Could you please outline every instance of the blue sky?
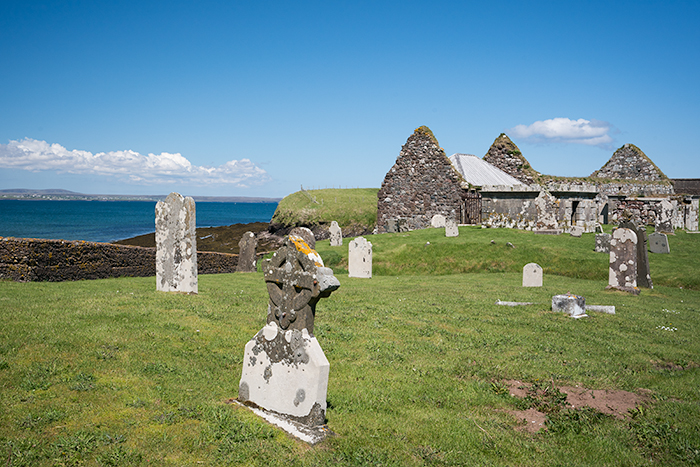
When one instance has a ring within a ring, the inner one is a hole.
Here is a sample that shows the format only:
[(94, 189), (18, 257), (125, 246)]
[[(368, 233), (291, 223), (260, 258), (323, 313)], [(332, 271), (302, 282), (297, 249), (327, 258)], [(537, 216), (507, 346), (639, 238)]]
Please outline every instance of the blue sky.
[(483, 2), (414, 1), (258, 2), (43, 1), (0, 2), (0, 188), (60, 188), (87, 193), (124, 194), (165, 194), (175, 190), (187, 195), (282, 197), (303, 187), (379, 187), (406, 140), (417, 126), (429, 125), (448, 155), (458, 152), (483, 156), (499, 133), (507, 132), (536, 170), (553, 175), (586, 176), (603, 165), (617, 148), (628, 142), (637, 145), (671, 178), (700, 178), (700, 157), (696, 150), (700, 117), (700, 1)]

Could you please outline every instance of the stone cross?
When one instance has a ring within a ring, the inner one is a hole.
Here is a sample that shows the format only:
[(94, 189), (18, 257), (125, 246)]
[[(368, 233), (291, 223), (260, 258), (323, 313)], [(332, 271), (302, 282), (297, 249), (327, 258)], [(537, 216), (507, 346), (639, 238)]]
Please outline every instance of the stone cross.
[(445, 236), (448, 237), (456, 237), (460, 234), (459, 233), (457, 222), (454, 219), (450, 218), (445, 221)]
[(542, 287), (543, 281), (543, 271), (541, 266), (536, 263), (527, 263), (523, 268), (523, 272), (522, 287)]
[(330, 237), (330, 246), (342, 246), (342, 231), (337, 222), (333, 220), (329, 229)]
[(236, 268), (236, 272), (257, 272), (256, 261), (256, 254), (257, 240), (253, 232), (248, 231), (244, 234), (239, 242), (239, 250), (238, 263)]
[(624, 228), (618, 228), (613, 232), (610, 244), (609, 269), (609, 283), (608, 288), (639, 294), (636, 281), (637, 275), (637, 234), (632, 230)]
[(313, 427), (325, 424), (326, 400), (330, 365), (313, 333), (315, 309), (320, 298), (327, 297), (340, 286), (331, 269), (324, 267), (322, 259), (303, 238), (291, 235), (285, 240), (284, 245), (274, 253), (272, 258), (264, 260), (262, 266), (269, 296), (267, 323), (246, 345), (238, 399), (242, 402), (279, 415), (308, 427)]
[(348, 277), (365, 278), (372, 278), (372, 244), (363, 237), (359, 236), (349, 243)]
[(649, 245), (651, 253), (664, 254), (670, 254), (670, 249), (667, 235), (662, 233), (654, 232), (656, 233), (649, 234)]
[(178, 193), (173, 192), (169, 194), (165, 200), (157, 203), (155, 208), (156, 240), (156, 283), (158, 291), (190, 293), (194, 294), (198, 293), (197, 256), (196, 245), (196, 213), (194, 200), (190, 197), (185, 198)]

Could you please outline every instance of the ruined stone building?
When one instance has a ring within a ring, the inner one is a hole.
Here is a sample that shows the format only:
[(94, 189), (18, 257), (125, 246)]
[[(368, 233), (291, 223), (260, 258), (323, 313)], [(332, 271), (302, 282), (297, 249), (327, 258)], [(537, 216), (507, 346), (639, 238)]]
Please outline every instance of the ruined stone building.
[[(504, 134), (499, 135), (482, 159), (469, 154), (455, 154), (448, 159), (429, 128), (421, 127), (415, 131), (403, 147), (395, 164), (387, 174), (378, 195), (378, 232), (395, 231), (428, 227), (433, 215), (440, 214), (464, 224), (481, 224), (488, 227), (505, 227), (532, 230), (543, 233), (569, 232), (576, 225), (586, 232), (593, 232), (597, 223), (617, 223), (625, 218), (644, 224), (670, 223), (673, 227), (698, 231), (698, 202), (700, 198), (700, 179), (671, 180), (636, 146), (628, 143), (618, 149), (604, 166), (586, 179), (545, 176), (534, 170), (517, 146)], [(685, 191), (674, 191), (674, 184)]]

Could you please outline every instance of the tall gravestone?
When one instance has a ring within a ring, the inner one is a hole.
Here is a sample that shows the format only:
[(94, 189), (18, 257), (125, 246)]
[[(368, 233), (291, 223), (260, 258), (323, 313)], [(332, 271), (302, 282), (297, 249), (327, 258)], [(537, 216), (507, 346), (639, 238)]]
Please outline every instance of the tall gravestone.
[(667, 235), (661, 233), (655, 232), (649, 235), (649, 248), (652, 253), (663, 254), (670, 254), (670, 249)]
[(700, 203), (700, 199), (696, 198), (691, 199), (690, 204), (686, 206), (685, 221), (685, 229), (689, 231), (694, 232), (698, 231), (699, 225)]
[(639, 294), (636, 281), (637, 275), (637, 234), (632, 230), (624, 228), (619, 228), (613, 231), (610, 244), (609, 265), (609, 284), (607, 288), (620, 290), (637, 294)]
[(459, 234), (459, 232), (457, 223), (454, 219), (450, 218), (445, 220), (445, 236), (448, 237), (457, 237)]
[(372, 244), (363, 237), (357, 237), (349, 243), (348, 277), (365, 278), (372, 278)]
[(543, 271), (541, 266), (536, 263), (527, 263), (523, 268), (523, 272), (522, 287), (542, 287), (543, 283)]
[(594, 251), (596, 252), (609, 253), (610, 249), (610, 245), (611, 235), (606, 233), (600, 233), (595, 235), (595, 246)]
[(534, 202), (537, 210), (536, 232), (557, 234), (562, 233), (558, 226), (556, 215), (558, 206), (556, 198), (548, 192), (543, 190), (538, 195)]
[(674, 234), (673, 222), (673, 218), (675, 213), (675, 208), (674, 203), (667, 199), (663, 199), (660, 203), (659, 211), (660, 211), (657, 217), (655, 227), (655, 232), (670, 234)]
[(339, 288), (340, 284), (330, 268), (325, 268), (321, 258), (302, 237), (291, 235), (285, 241), (284, 245), (274, 253), (272, 258), (264, 260), (261, 264), (269, 296), (267, 323), (246, 345), (238, 400), (246, 404), (258, 407), (311, 428), (325, 423), (326, 400), (330, 365), (314, 334), (314, 322), (317, 302)]
[(637, 237), (637, 287), (653, 288), (653, 283), (650, 274), (650, 267), (648, 257), (648, 239), (645, 226), (641, 225), (639, 226), (632, 221), (627, 220), (620, 223), (620, 228), (627, 228), (633, 230)]
[(330, 237), (330, 246), (342, 246), (342, 231), (337, 222), (333, 220), (329, 229)]
[(256, 259), (256, 254), (257, 240), (254, 233), (249, 231), (244, 234), (239, 242), (239, 250), (238, 263), (236, 269), (237, 272), (257, 272)]
[(156, 218), (155, 222), (156, 226), (156, 283), (158, 291), (189, 293), (198, 293), (197, 259), (196, 242), (196, 213), (194, 200), (190, 197), (185, 198), (178, 193), (173, 192), (169, 194), (165, 200), (157, 203), (155, 208)]

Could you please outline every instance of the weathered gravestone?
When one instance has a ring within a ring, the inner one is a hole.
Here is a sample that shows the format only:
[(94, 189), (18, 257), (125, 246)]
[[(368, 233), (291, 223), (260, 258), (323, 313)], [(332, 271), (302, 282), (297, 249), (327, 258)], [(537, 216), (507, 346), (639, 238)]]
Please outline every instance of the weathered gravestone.
[(540, 265), (536, 263), (527, 263), (523, 268), (523, 272), (522, 287), (541, 287), (543, 283), (543, 271)]
[(685, 229), (689, 231), (694, 232), (698, 231), (699, 223), (700, 199), (694, 198), (689, 201), (691, 202), (685, 208)]
[(342, 246), (342, 231), (337, 222), (333, 220), (329, 229), (330, 237), (330, 246)]
[(398, 224), (396, 219), (388, 219), (385, 228), (387, 233), (397, 233), (398, 231)]
[(445, 221), (445, 236), (448, 237), (457, 237), (459, 234), (458, 226), (456, 221), (455, 220), (450, 218)]
[[(314, 321), (317, 302), (339, 288), (340, 284), (330, 268), (324, 267), (321, 257), (300, 237), (290, 235), (272, 257), (263, 261), (262, 266), (269, 296), (267, 323), (246, 345), (238, 400), (248, 405), (256, 406), (307, 427), (314, 427), (325, 424), (326, 400), (330, 365), (314, 335)], [(309, 442), (320, 440), (313, 437)]]
[(256, 261), (256, 254), (257, 240), (253, 232), (246, 232), (239, 242), (239, 250), (238, 263), (236, 269), (237, 272), (257, 272)]
[(156, 226), (156, 283), (158, 291), (189, 293), (198, 293), (197, 259), (196, 242), (196, 213), (194, 200), (190, 197), (185, 198), (178, 193), (173, 192), (169, 194), (165, 200), (157, 202), (155, 210), (156, 216), (155, 222)]
[(604, 233), (602, 225), (600, 223), (596, 223), (595, 226), (595, 232), (596, 234), (600, 234)]
[(650, 274), (650, 269), (648, 257), (648, 238), (645, 227), (644, 225), (638, 226), (631, 220), (627, 220), (620, 223), (619, 227), (633, 230), (637, 237), (637, 255), (636, 259), (637, 263), (637, 287), (654, 288)]
[(670, 249), (667, 235), (662, 233), (655, 232), (649, 235), (649, 248), (652, 253), (665, 254), (670, 254)]
[(663, 199), (660, 203), (659, 209), (659, 213), (656, 219), (655, 230), (656, 232), (670, 234), (674, 234), (673, 222), (673, 218), (675, 213), (675, 208), (674, 203), (667, 199)]
[(614, 289), (639, 294), (636, 281), (637, 275), (637, 238), (636, 233), (632, 230), (624, 228), (619, 228), (613, 231), (610, 245), (609, 268), (609, 282), (608, 289)]
[(600, 233), (595, 235), (595, 245), (594, 252), (609, 253), (610, 247), (611, 234), (604, 233)]
[(305, 242), (309, 245), (311, 249), (315, 249), (316, 242), (315, 237), (313, 233), (309, 228), (305, 227), (295, 227), (289, 232), (289, 236), (295, 236), (300, 237), (305, 240)]
[(434, 228), (440, 228), (445, 227), (446, 217), (441, 214), (437, 214), (432, 217), (431, 222), (431, 226)]
[(570, 232), (570, 236), (577, 237), (581, 238), (584, 231), (584, 230), (582, 227), (578, 226), (572, 226)]
[(349, 243), (348, 277), (365, 278), (372, 278), (372, 244), (363, 237), (359, 236)]
[(568, 313), (572, 318), (577, 318), (588, 317), (585, 313), (586, 309), (585, 302), (585, 298), (581, 296), (570, 294), (564, 295), (556, 295), (552, 297), (552, 311)]
[(561, 233), (561, 229), (559, 229), (556, 215), (558, 207), (556, 198), (548, 192), (542, 190), (534, 201), (537, 213), (537, 217), (535, 233), (552, 234), (556, 234), (557, 235)]

